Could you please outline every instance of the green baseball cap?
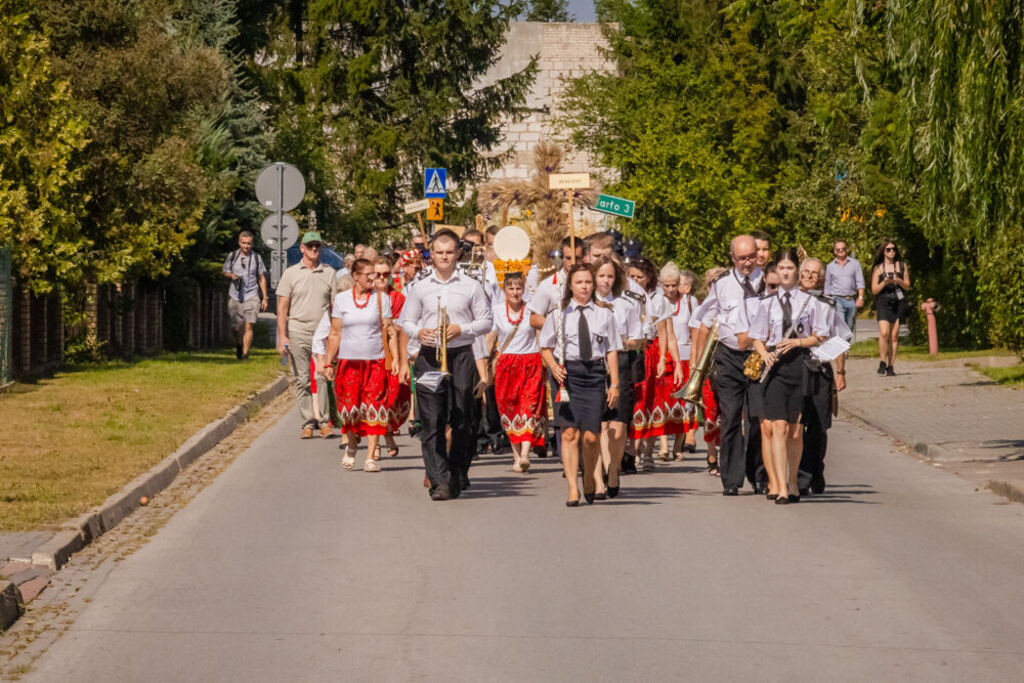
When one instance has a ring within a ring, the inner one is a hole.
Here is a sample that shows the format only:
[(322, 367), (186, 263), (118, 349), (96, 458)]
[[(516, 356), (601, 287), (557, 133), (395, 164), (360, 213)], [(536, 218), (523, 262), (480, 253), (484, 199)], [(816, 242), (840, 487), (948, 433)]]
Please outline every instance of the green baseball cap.
[(322, 243), (323, 241), (319, 232), (310, 230), (306, 232), (303, 236), (301, 243), (305, 245), (313, 242)]

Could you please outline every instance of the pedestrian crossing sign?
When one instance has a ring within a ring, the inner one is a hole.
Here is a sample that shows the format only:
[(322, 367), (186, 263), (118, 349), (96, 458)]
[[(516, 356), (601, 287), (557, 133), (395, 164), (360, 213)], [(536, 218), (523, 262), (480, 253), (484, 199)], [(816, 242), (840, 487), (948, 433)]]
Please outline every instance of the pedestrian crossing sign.
[(442, 198), (446, 197), (446, 168), (427, 168), (425, 171), (425, 186), (424, 197), (429, 198)]
[(432, 221), (439, 221), (443, 220), (443, 204), (444, 200), (439, 198), (435, 199), (433, 198), (428, 200), (429, 202), (429, 206), (427, 212), (427, 220)]

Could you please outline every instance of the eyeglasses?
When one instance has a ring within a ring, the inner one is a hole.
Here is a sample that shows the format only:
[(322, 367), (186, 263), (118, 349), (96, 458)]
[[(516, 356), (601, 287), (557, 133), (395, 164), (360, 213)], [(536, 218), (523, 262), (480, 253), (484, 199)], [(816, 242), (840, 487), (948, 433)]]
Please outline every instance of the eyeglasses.
[(751, 261), (756, 259), (756, 251), (755, 253), (744, 255), (735, 255), (734, 258), (739, 261)]

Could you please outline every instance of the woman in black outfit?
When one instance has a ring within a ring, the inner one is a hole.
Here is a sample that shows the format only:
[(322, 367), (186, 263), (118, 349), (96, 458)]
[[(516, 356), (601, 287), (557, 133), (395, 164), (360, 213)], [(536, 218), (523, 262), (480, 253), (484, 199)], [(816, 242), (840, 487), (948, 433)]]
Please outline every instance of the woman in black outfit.
[(879, 247), (875, 254), (871, 279), (871, 289), (876, 298), (876, 306), (879, 335), (878, 341), (880, 361), (877, 373), (881, 375), (894, 376), (893, 364), (897, 348), (900, 325), (906, 322), (906, 294), (910, 287), (909, 268), (907, 264), (903, 263), (897, 245), (891, 240), (885, 240)]

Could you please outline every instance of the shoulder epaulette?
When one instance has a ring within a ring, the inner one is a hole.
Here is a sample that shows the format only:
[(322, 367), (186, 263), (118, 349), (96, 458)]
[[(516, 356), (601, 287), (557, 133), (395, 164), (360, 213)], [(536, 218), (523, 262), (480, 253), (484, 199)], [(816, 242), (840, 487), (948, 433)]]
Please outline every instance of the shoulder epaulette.
[(711, 283), (717, 282), (719, 280), (727, 276), (730, 272), (731, 271), (727, 269), (714, 278), (712, 279)]
[(835, 306), (836, 301), (833, 297), (823, 294), (817, 296), (820, 300), (830, 305), (831, 306)]
[(641, 303), (645, 303), (647, 298), (646, 296), (635, 292), (631, 290), (625, 290), (622, 294), (637, 301)]

